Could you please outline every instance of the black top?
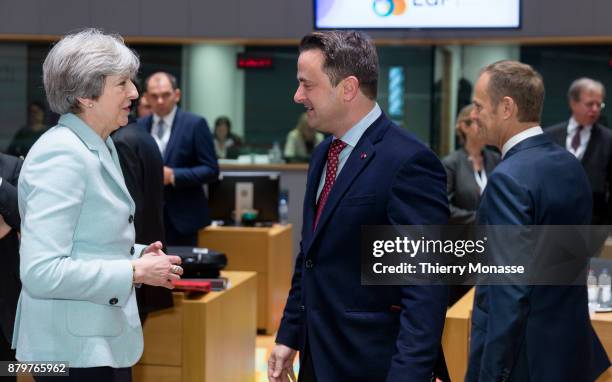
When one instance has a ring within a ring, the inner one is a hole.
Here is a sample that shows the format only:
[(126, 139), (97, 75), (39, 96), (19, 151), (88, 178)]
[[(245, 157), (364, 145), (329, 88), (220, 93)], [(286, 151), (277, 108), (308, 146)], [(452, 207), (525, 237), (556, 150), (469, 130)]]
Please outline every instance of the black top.
[[(136, 205), (134, 221), (137, 243), (147, 245), (158, 240), (165, 244), (163, 214), (163, 163), (159, 149), (153, 138), (145, 131), (133, 123), (119, 129), (111, 135), (116, 147), (126, 185)], [(137, 300), (140, 313), (147, 313), (173, 306), (171, 291), (164, 288), (143, 285), (137, 290)]]
[(7, 235), (0, 239), (0, 252), (3, 264), (0, 268), (0, 320), (1, 332), (10, 344), (12, 337), (16, 308), (21, 286), (19, 275), (19, 239), (17, 233), (20, 228), (20, 216), (18, 211), (17, 188), (17, 182), (23, 161), (18, 158), (0, 153), (0, 176), (3, 180), (0, 186), (0, 213), (5, 221), (12, 229)]

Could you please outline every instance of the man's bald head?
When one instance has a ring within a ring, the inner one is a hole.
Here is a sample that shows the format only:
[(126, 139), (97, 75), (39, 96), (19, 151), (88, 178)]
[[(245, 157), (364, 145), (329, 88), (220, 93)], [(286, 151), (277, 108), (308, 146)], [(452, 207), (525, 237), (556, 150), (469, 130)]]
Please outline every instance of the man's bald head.
[(148, 77), (145, 82), (147, 99), (154, 113), (160, 117), (164, 117), (170, 113), (180, 100), (181, 93), (177, 83), (176, 77), (166, 72), (157, 72)]

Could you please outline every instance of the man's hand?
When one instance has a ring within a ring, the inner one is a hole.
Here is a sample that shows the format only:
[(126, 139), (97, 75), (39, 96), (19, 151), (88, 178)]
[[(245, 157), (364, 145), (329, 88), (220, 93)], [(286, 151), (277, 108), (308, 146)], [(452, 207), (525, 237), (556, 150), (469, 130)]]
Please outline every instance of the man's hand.
[(12, 228), (7, 224), (1, 214), (0, 216), (0, 239), (4, 238), (11, 230)]
[(166, 166), (165, 165), (163, 169), (164, 175), (164, 185), (167, 185), (174, 184), (174, 173), (172, 168)]
[(281, 344), (276, 344), (272, 351), (268, 363), (268, 378), (269, 382), (295, 382), (296, 378), (293, 371), (293, 362), (296, 355), (297, 351)]

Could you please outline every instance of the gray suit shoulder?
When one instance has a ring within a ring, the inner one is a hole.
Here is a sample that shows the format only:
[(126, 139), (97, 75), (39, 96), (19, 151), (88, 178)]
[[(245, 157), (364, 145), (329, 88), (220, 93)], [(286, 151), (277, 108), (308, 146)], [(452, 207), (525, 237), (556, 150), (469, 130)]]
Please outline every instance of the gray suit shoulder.
[(462, 149), (458, 149), (450, 153), (441, 159), (442, 163), (447, 167), (455, 167), (457, 163), (463, 160), (466, 156), (466, 151)]

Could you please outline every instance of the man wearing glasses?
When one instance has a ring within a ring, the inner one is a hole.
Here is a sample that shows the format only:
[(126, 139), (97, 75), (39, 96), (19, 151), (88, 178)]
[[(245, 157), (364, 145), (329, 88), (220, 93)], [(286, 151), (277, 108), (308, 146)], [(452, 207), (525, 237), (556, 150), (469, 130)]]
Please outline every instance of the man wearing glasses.
[(605, 96), (605, 87), (601, 82), (588, 78), (579, 78), (571, 84), (568, 93), (569, 104), (572, 114), (568, 122), (563, 122), (550, 127), (544, 130), (552, 140), (564, 147), (580, 160), (588, 176), (593, 193), (593, 211), (592, 224), (612, 224), (612, 203), (611, 199), (612, 175), (612, 131), (598, 122), (602, 110), (605, 106), (603, 100)]

